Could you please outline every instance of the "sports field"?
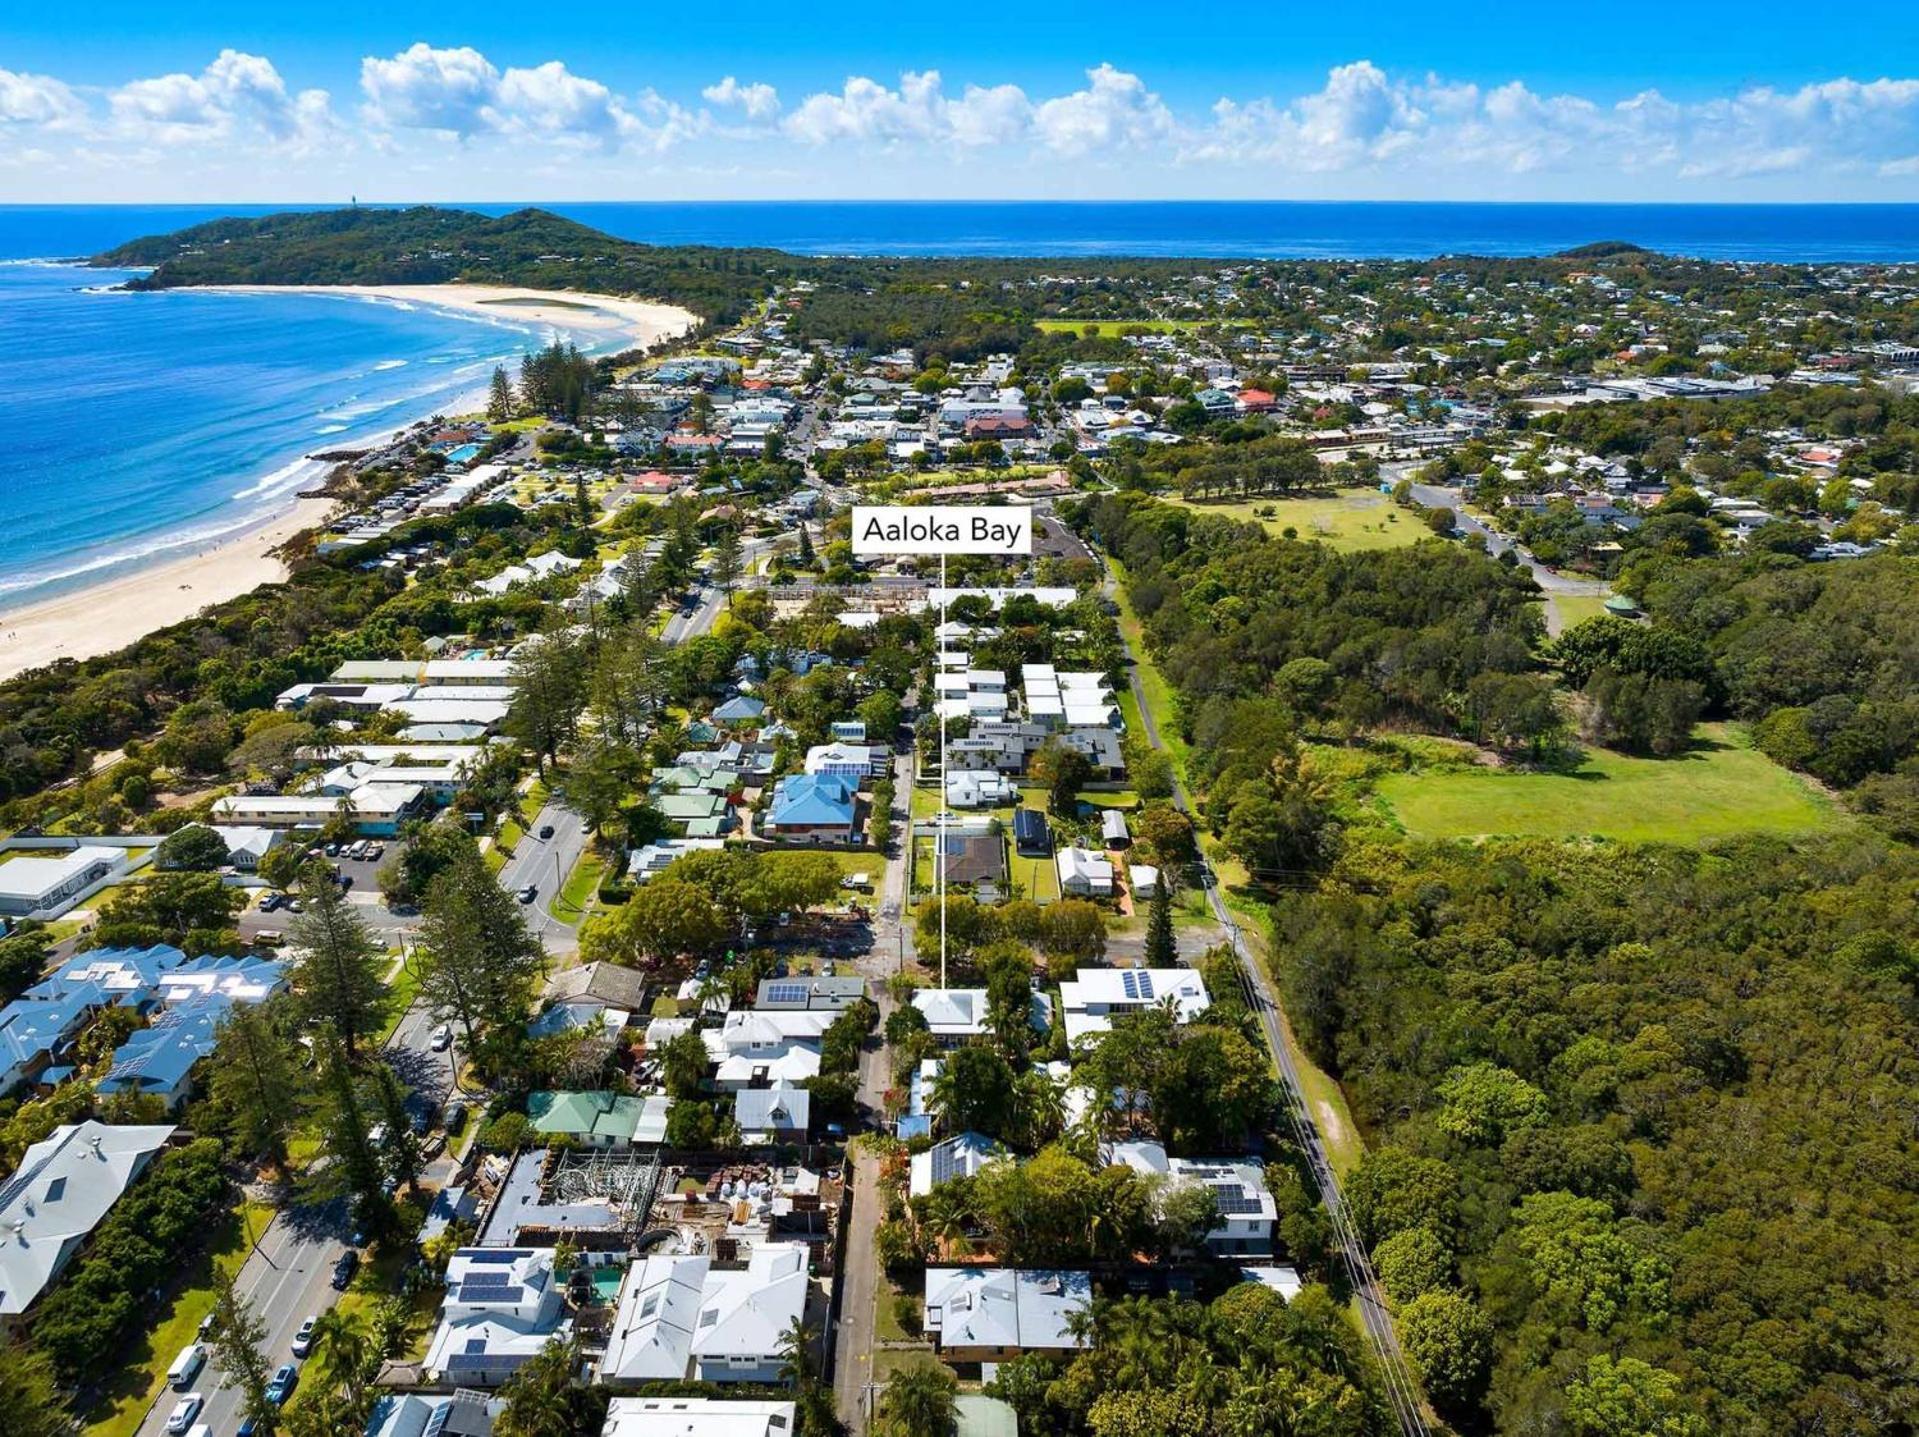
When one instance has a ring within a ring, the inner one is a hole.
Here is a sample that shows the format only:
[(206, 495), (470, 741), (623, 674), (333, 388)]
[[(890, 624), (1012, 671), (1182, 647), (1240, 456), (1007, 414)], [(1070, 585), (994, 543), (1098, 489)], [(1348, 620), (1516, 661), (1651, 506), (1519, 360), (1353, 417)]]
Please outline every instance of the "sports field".
[(1410, 544), (1432, 535), (1415, 513), (1395, 507), (1390, 497), (1373, 489), (1353, 489), (1322, 497), (1258, 499), (1225, 503), (1174, 501), (1190, 509), (1247, 522), (1260, 522), (1270, 533), (1279, 534), (1291, 527), (1301, 540), (1319, 540), (1344, 551), (1381, 549)]
[(1577, 771), (1561, 773), (1459, 768), (1389, 775), (1379, 783), (1377, 793), (1410, 835), (1421, 838), (1474, 838), (1495, 836), (1604, 837), (1622, 841), (1696, 843), (1748, 833), (1791, 835), (1838, 827), (1847, 821), (1843, 811), (1804, 780), (1765, 757), (1721, 724), (1702, 726), (1694, 750), (1678, 758), (1649, 760), (1592, 748)]

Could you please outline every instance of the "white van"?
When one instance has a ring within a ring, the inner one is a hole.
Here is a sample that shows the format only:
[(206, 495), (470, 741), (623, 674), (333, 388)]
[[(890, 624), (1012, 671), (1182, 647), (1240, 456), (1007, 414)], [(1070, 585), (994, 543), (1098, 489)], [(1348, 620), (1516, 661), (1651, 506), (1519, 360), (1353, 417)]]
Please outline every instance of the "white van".
[(206, 1361), (207, 1351), (205, 1345), (199, 1342), (192, 1342), (181, 1350), (168, 1370), (167, 1374), (169, 1385), (176, 1390), (186, 1390)]

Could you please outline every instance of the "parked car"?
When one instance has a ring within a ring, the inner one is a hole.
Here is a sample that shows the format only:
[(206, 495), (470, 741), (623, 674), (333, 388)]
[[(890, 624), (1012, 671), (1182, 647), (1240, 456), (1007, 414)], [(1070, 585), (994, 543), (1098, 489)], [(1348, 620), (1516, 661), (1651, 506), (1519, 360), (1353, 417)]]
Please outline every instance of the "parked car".
[(268, 1402), (276, 1406), (284, 1405), (293, 1392), (298, 1380), (298, 1368), (293, 1362), (280, 1365), (266, 1386), (265, 1395)]
[(309, 1316), (302, 1323), (292, 1340), (291, 1349), (294, 1356), (298, 1358), (304, 1358), (309, 1354), (317, 1321), (317, 1316)]
[(176, 1390), (185, 1391), (206, 1361), (207, 1351), (204, 1345), (196, 1341), (188, 1344), (181, 1350), (169, 1368), (167, 1374), (169, 1385)]
[(263, 913), (272, 913), (282, 906), (282, 895), (276, 892), (268, 892), (259, 903), (259, 911)]
[(468, 1113), (464, 1102), (456, 1099), (448, 1104), (443, 1114), (443, 1128), (449, 1134), (457, 1134), (463, 1127)]
[(442, 1023), (433, 1029), (430, 1038), (430, 1046), (432, 1051), (438, 1052), (448, 1050), (453, 1040), (453, 1033), (448, 1023)]
[(337, 1290), (344, 1291), (351, 1282), (358, 1269), (360, 1258), (358, 1251), (349, 1249), (336, 1261), (332, 1276), (332, 1286)]
[(255, 934), (253, 941), (256, 946), (265, 947), (278, 947), (284, 942), (284, 934), (278, 930), (268, 930), (261, 930)]
[(204, 1396), (196, 1392), (189, 1393), (178, 1401), (166, 1420), (165, 1429), (168, 1434), (186, 1434), (204, 1405)]

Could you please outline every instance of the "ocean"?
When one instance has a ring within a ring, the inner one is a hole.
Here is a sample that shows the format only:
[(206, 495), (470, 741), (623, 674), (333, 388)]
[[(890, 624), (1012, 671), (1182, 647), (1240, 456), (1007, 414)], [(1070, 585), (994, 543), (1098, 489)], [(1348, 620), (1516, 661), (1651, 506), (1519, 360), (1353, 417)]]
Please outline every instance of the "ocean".
[(16, 261), (0, 263), (0, 438), (5, 466), (0, 482), (0, 610), (119, 575), (144, 562), (199, 550), (272, 517), (321, 477), (326, 467), (305, 455), (375, 437), (481, 391), (494, 367), (546, 342), (551, 331), (536, 322), (448, 311), (410, 303), (316, 295), (239, 295), (113, 291), (125, 273)]
[[(397, 303), (319, 296), (107, 293), (122, 275), (54, 263), (228, 214), (267, 214), (284, 206), (0, 206), (0, 425), (8, 464), (0, 484), (0, 608), (112, 576), (142, 562), (204, 546), (272, 515), (320, 473), (304, 454), (374, 436), (478, 389), (492, 368), (550, 337), (538, 324)], [(1541, 254), (1604, 239), (1715, 259), (1833, 263), (1919, 261), (1919, 205), (1742, 206), (1231, 202), (1120, 203), (800, 202), (548, 203), (545, 207), (623, 237), (660, 244), (763, 245), (814, 254), (1415, 258), (1444, 254)], [(500, 214), (520, 206), (491, 202), (469, 207)]]
[[(1736, 205), (1227, 201), (1145, 202), (660, 202), (538, 202), (540, 206), (622, 237), (651, 243), (765, 246), (812, 254), (1034, 256), (1106, 255), (1307, 258), (1422, 258), (1443, 254), (1521, 255), (1544, 254), (1600, 240), (1623, 240), (1662, 251), (1713, 259), (1821, 263), (1919, 262), (1919, 205)], [(141, 235), (160, 233), (226, 215), (261, 215), (290, 206), (0, 206), (0, 258), (86, 255)], [(496, 215), (523, 205), (488, 202), (461, 206)]]

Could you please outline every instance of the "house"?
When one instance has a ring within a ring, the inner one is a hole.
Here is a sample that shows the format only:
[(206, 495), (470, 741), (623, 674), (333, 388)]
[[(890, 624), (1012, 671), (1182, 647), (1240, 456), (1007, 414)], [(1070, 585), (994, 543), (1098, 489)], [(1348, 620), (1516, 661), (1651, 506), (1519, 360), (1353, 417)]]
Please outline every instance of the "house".
[(1126, 822), (1124, 814), (1117, 809), (1108, 807), (1101, 811), (1102, 840), (1108, 849), (1122, 849), (1130, 846), (1132, 841)]
[[(926, 1019), (929, 1033), (942, 1045), (950, 1046), (990, 1035), (988, 995), (985, 989), (932, 988), (915, 990), (912, 1003)], [(1044, 1033), (1052, 1021), (1051, 995), (1036, 992), (1031, 995), (1030, 1023), (1036, 1032)]]
[(1006, 1159), (1009, 1151), (996, 1140), (975, 1132), (967, 1131), (937, 1143), (925, 1151), (911, 1155), (909, 1172), (909, 1194), (914, 1197), (925, 1196), (938, 1186), (957, 1177), (974, 1177), (990, 1162)]
[(784, 1334), (804, 1313), (808, 1289), (809, 1251), (804, 1243), (765, 1243), (754, 1246), (744, 1269), (718, 1269), (709, 1255), (653, 1255), (628, 1269), (600, 1368), (600, 1381), (611, 1384), (690, 1379), (711, 1382), (777, 1383), (782, 1380)]
[(321, 827), (339, 815), (350, 816), (359, 835), (375, 837), (396, 837), (401, 825), (426, 811), (428, 794), (419, 784), (364, 783), (345, 795), (234, 795), (215, 800), (212, 815), (222, 823), (279, 828)]
[(1076, 1317), (1090, 1309), (1092, 1294), (1090, 1275), (1087, 1271), (962, 1268), (929, 1268), (925, 1273), (924, 1331), (933, 1338), (945, 1361), (965, 1364), (1004, 1361), (1029, 1351), (1072, 1352), (1088, 1344), (1070, 1330)]
[(561, 1287), (554, 1274), (552, 1249), (468, 1247), (457, 1250), (448, 1261), (441, 1319), (421, 1367), (430, 1382), (483, 1388), (498, 1387), (554, 1340), (569, 1335), (570, 1323), (564, 1318)]
[(735, 823), (727, 794), (707, 791), (660, 793), (651, 799), (652, 805), (668, 823), (678, 825), (689, 839), (704, 839), (718, 837), (731, 829)]
[(796, 1430), (796, 1404), (790, 1402), (679, 1397), (615, 1397), (610, 1400), (600, 1437), (791, 1437)]
[(496, 1417), (504, 1410), (504, 1399), (487, 1397), (479, 1392), (457, 1390), (449, 1396), (406, 1393), (381, 1396), (376, 1400), (365, 1431), (366, 1437), (460, 1437), (491, 1437)]
[(992, 808), (1014, 803), (1018, 796), (1018, 786), (1010, 779), (996, 770), (970, 770), (954, 769), (945, 775), (944, 784), (947, 804), (955, 808)]
[(857, 815), (857, 789), (852, 780), (837, 776), (808, 774), (787, 776), (775, 787), (772, 804), (761, 827), (768, 836), (784, 841), (852, 844), (858, 840)]
[(1093, 898), (1112, 897), (1114, 890), (1114, 876), (1111, 861), (1102, 853), (1095, 853), (1075, 845), (1059, 851), (1056, 859), (1059, 887), (1063, 895)]
[(543, 995), (547, 1006), (528, 1028), (535, 1037), (596, 1025), (614, 1033), (625, 1027), (634, 1015), (647, 1011), (648, 986), (643, 976), (634, 970), (605, 962), (591, 962), (555, 974), (546, 984)]
[(628, 875), (636, 884), (645, 882), (663, 872), (678, 858), (689, 852), (716, 850), (724, 847), (724, 841), (717, 838), (661, 839), (633, 852), (628, 861)]
[(715, 1085), (730, 1092), (749, 1087), (768, 1087), (780, 1082), (798, 1085), (819, 1074), (821, 1037), (836, 1015), (825, 1011), (771, 1011), (747, 1010), (728, 1012), (720, 1028), (700, 1031), (711, 1061), (716, 1065)]
[(50, 920), (61, 916), (98, 884), (128, 868), (127, 852), (124, 848), (84, 844), (46, 857), (35, 853), (17, 854), (0, 865), (0, 915)]
[(1077, 1044), (1082, 1038), (1110, 1030), (1114, 1016), (1171, 1003), (1178, 1022), (1190, 1022), (1210, 1006), (1210, 997), (1202, 977), (1193, 969), (1080, 968), (1072, 980), (1060, 983), (1062, 1015), (1069, 1043)]
[(175, 1109), (190, 1095), (192, 1067), (214, 1051), (218, 1028), (235, 1007), (231, 1000), (216, 996), (196, 999), (183, 1006), (164, 1011), (148, 1026), (131, 1033), (116, 1052), (110, 1072), (95, 1085), (101, 1094), (121, 1093), (159, 1097), (169, 1112)]
[(1023, 807), (1015, 810), (1013, 826), (1015, 850), (1020, 857), (1045, 857), (1052, 855), (1052, 844), (1049, 825), (1045, 816), (1037, 810)]
[(256, 826), (218, 826), (211, 829), (226, 846), (231, 866), (241, 872), (254, 872), (267, 852), (285, 840), (284, 832), (274, 829)]
[(1238, 1270), (1242, 1280), (1248, 1282), (1255, 1282), (1274, 1291), (1284, 1300), (1289, 1302), (1303, 1290), (1303, 1282), (1296, 1268), (1288, 1264), (1241, 1266)]
[(1004, 840), (996, 834), (967, 834), (948, 832), (936, 838), (936, 853), (947, 883), (972, 884), (998, 883), (1005, 875)]
[(744, 1141), (751, 1145), (785, 1142), (804, 1142), (809, 1132), (811, 1092), (783, 1082), (769, 1088), (740, 1090), (735, 1094), (734, 1115)]
[(1133, 898), (1137, 901), (1152, 899), (1157, 896), (1160, 880), (1160, 870), (1153, 865), (1133, 864), (1128, 866), (1129, 889)]
[(170, 1125), (110, 1125), (90, 1120), (56, 1127), (47, 1138), (30, 1146), (0, 1192), (0, 1232), (7, 1236), (0, 1248), (0, 1319), (26, 1313), (176, 1130)]
[(755, 1000), (755, 1008), (764, 1011), (800, 1011), (813, 1010), (839, 1012), (867, 995), (866, 979), (856, 976), (797, 975), (792, 977), (766, 979), (759, 984)]
[(765, 714), (766, 704), (762, 700), (746, 695), (738, 695), (715, 708), (711, 716), (714, 723), (724, 727), (733, 727), (757, 724)]
[(543, 1138), (568, 1138), (586, 1148), (624, 1148), (631, 1145), (644, 1108), (640, 1097), (603, 1090), (573, 1092), (534, 1091), (528, 1095), (527, 1112), (533, 1130)]
[(808, 750), (803, 765), (806, 774), (843, 777), (852, 781), (857, 787), (869, 779), (884, 774), (889, 766), (889, 754), (884, 748), (838, 741), (830, 744), (815, 746)]
[(1151, 1142), (1123, 1142), (1107, 1144), (1102, 1154), (1109, 1166), (1123, 1164), (1143, 1173), (1163, 1175), (1172, 1185), (1204, 1185), (1215, 1193), (1218, 1218), (1203, 1240), (1207, 1249), (1218, 1256), (1272, 1254), (1278, 1214), (1276, 1202), (1266, 1183), (1264, 1164), (1256, 1158), (1170, 1158), (1161, 1144)]

